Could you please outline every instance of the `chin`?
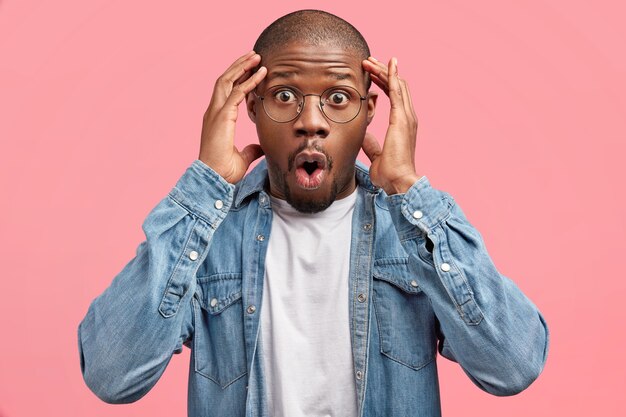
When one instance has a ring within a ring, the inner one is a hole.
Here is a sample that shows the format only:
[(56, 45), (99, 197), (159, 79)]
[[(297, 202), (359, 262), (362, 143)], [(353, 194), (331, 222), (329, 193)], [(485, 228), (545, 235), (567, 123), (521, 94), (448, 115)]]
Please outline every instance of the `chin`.
[(322, 193), (325, 195), (317, 195), (323, 190), (318, 189), (313, 192), (309, 191), (305, 191), (299, 195), (294, 195), (289, 187), (287, 183), (285, 183), (285, 200), (299, 212), (310, 214), (320, 212), (327, 208), (336, 200), (337, 192), (336, 184), (334, 181), (329, 190)]

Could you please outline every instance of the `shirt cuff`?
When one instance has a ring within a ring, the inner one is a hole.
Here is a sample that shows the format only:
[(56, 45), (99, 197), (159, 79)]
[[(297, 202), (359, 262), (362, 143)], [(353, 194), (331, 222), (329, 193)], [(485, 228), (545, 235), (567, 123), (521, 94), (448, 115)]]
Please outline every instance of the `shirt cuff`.
[(401, 240), (413, 239), (422, 233), (428, 235), (432, 228), (447, 218), (450, 212), (450, 208), (452, 204), (452, 197), (446, 193), (431, 187), (429, 180), (426, 176), (422, 176), (403, 194), (397, 194), (386, 197), (389, 210)]
[(203, 162), (199, 160), (195, 160), (188, 168), (170, 192), (169, 196), (190, 212), (208, 221), (214, 229), (224, 219), (230, 208), (233, 202), (235, 186), (229, 183)]

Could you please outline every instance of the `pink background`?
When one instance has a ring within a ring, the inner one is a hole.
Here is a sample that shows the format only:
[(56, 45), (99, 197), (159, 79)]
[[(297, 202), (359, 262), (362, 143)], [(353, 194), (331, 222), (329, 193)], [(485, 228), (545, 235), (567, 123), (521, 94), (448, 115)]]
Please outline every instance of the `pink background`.
[[(207, 106), (214, 81), (233, 60), (250, 49), (259, 33), (274, 19), (297, 8), (320, 7), (346, 18), (362, 31), (377, 59), (398, 56), (400, 73), (409, 83), (420, 123), (416, 162), (434, 186), (452, 194), (482, 234), (499, 271), (514, 279), (543, 312), (551, 329), (551, 349), (544, 373), (528, 390), (515, 397), (497, 398), (475, 388), (458, 366), (440, 357), (443, 411), (446, 416), (558, 416), (625, 415), (624, 307), (621, 301), (626, 289), (624, 266), (626, 199), (623, 192), (626, 127), (626, 34), (623, 2), (541, 1), (424, 1), (395, 3), (262, 1), (253, 3), (194, 1), (0, 1), (0, 253), (2, 258), (0, 318), (0, 416), (186, 416), (186, 384), (189, 350), (174, 358), (158, 385), (138, 403), (117, 407), (100, 402), (84, 385), (79, 368), (76, 328), (91, 302), (128, 261), (143, 238), (141, 222), (197, 156), (202, 115)], [(386, 126), (389, 105), (382, 99), (372, 130), (382, 139)], [(242, 116), (237, 141), (240, 146), (256, 139), (252, 123)]]

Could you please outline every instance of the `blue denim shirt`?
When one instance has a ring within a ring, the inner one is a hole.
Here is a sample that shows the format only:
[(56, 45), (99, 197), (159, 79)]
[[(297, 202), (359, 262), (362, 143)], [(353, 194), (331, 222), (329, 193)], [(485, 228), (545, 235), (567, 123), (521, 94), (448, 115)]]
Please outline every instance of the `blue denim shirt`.
[[(267, 190), (267, 168), (264, 160), (236, 186), (226, 182), (200, 160), (194, 161), (167, 196), (150, 212), (142, 226), (147, 239), (138, 246), (136, 256), (126, 265), (109, 286), (90, 306), (78, 330), (81, 369), (87, 385), (102, 400), (112, 403), (128, 403), (140, 399), (157, 382), (174, 353), (181, 353), (184, 344), (191, 349), (188, 401), (188, 415), (194, 417), (267, 416), (260, 331), (260, 309), (263, 292), (264, 264), (273, 215)], [(542, 372), (548, 349), (548, 329), (540, 312), (512, 281), (497, 271), (477, 230), (473, 228), (451, 196), (431, 187), (427, 178), (422, 176), (405, 194), (388, 196), (371, 183), (366, 167), (357, 162), (358, 195), (352, 222), (349, 305), (351, 338), (359, 412), (361, 417), (386, 416), (437, 416), (441, 414), (436, 359), (437, 353), (459, 363), (471, 380), (483, 390), (496, 395), (513, 395), (525, 389)]]

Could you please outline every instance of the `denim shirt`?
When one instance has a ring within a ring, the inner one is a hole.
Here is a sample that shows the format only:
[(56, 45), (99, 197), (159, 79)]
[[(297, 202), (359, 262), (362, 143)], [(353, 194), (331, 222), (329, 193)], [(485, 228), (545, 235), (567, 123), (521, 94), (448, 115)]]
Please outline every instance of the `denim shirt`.
[[(195, 160), (167, 196), (149, 213), (142, 226), (147, 239), (138, 246), (136, 256), (126, 265), (109, 286), (90, 306), (78, 329), (81, 371), (88, 386), (99, 398), (110, 403), (130, 403), (142, 398), (159, 379), (174, 353), (180, 353), (185, 345), (191, 349), (188, 395), (188, 415), (194, 417), (228, 416), (267, 417), (260, 329), (260, 309), (263, 292), (264, 265), (272, 219), (270, 199), (267, 193), (267, 168), (264, 160), (236, 186), (228, 183), (202, 162)], [(548, 348), (548, 330), (541, 313), (510, 279), (500, 274), (489, 257), (481, 237), (449, 194), (430, 187), (427, 177), (420, 177), (406, 193), (389, 196), (370, 182), (367, 168), (357, 162), (356, 172), (358, 195), (352, 222), (349, 304), (350, 331), (359, 416), (440, 416), (436, 353), (459, 363), (470, 379), (482, 390), (501, 396), (517, 394), (537, 378), (544, 366)], [(333, 375), (328, 375), (328, 384), (333, 384)]]

